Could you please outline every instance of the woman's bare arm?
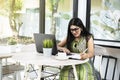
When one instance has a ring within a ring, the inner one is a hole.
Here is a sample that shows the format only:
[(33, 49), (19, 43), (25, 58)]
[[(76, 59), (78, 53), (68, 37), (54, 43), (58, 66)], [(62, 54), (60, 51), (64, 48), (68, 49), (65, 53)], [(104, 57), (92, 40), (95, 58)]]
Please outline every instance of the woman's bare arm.
[(58, 50), (62, 51), (66, 53), (70, 53), (70, 52), (67, 48), (63, 47), (66, 45), (67, 38), (65, 38), (65, 39), (58, 43), (57, 46)]
[(94, 56), (94, 42), (92, 36), (88, 41), (88, 45), (87, 43), (88, 47), (88, 51), (87, 54), (83, 54), (85, 53), (81, 54), (81, 59), (83, 59), (90, 58)]

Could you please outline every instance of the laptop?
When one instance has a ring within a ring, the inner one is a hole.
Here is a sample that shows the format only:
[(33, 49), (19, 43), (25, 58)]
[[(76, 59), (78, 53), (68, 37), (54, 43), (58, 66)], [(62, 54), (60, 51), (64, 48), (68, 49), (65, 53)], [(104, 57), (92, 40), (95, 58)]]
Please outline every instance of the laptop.
[(55, 35), (51, 34), (47, 34), (39, 33), (34, 33), (34, 38), (36, 47), (36, 51), (39, 53), (43, 53), (43, 43), (44, 39), (52, 39), (54, 43), (54, 45), (52, 49), (52, 55), (56, 55), (58, 53), (57, 48), (56, 40)]

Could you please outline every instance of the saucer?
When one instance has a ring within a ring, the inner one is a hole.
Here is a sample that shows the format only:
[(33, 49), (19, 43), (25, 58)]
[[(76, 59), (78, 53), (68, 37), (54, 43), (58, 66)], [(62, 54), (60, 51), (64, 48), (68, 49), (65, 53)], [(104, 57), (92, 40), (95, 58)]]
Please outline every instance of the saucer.
[(56, 56), (55, 59), (60, 60), (67, 60), (68, 59), (67, 55), (66, 57), (62, 57)]

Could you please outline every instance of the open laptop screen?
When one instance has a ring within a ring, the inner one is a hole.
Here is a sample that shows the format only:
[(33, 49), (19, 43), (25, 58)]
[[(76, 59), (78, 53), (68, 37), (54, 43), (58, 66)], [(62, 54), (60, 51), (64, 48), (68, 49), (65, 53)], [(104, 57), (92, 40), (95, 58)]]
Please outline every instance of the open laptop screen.
[(34, 33), (34, 38), (37, 52), (39, 53), (43, 53), (43, 40), (46, 39), (52, 39), (54, 43), (54, 45), (52, 49), (52, 55), (56, 55), (58, 51), (57, 50), (56, 40), (55, 35), (51, 34), (46, 34), (38, 33)]

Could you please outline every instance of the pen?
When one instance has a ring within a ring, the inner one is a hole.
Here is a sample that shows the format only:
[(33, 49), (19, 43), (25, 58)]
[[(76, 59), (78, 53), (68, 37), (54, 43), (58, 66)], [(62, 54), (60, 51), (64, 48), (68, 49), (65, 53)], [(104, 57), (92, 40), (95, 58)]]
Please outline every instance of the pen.
[(83, 52), (83, 55), (88, 49), (87, 47)]

